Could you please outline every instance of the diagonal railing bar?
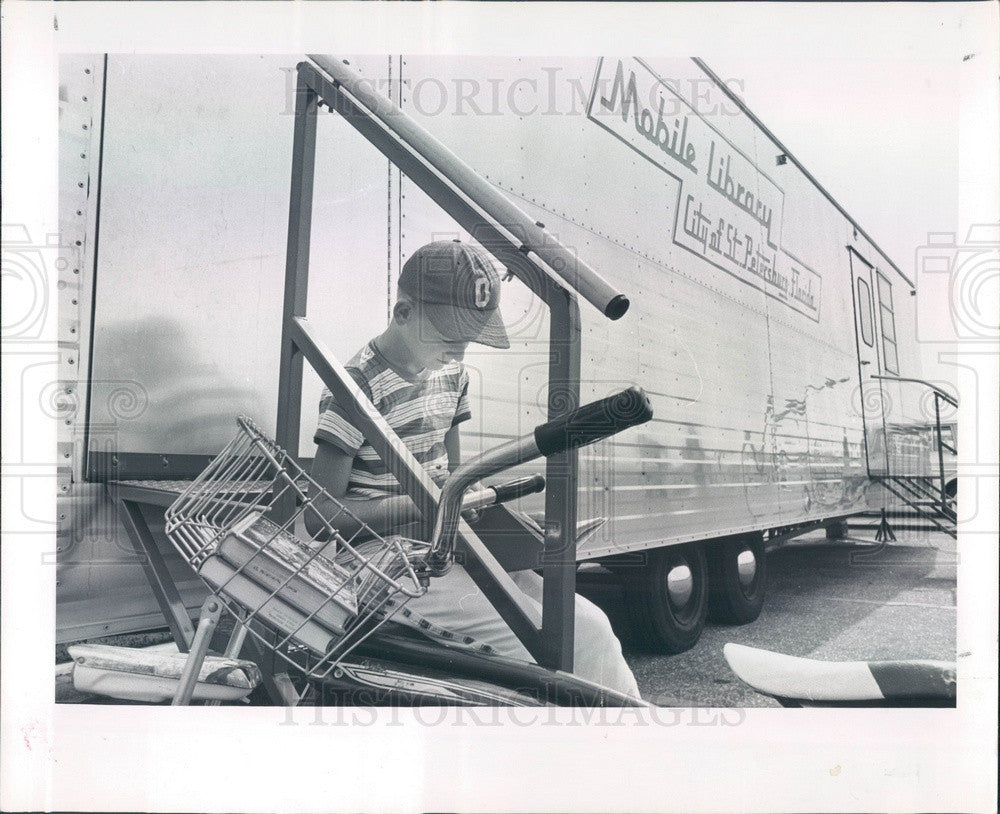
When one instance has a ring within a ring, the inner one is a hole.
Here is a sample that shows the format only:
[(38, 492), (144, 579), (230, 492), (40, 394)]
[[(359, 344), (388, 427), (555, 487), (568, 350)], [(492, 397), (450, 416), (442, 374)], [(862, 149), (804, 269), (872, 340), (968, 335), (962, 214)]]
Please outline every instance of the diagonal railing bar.
[[(426, 518), (434, 518), (441, 492), (421, 465), (366, 396), (347, 371), (318, 338), (307, 319), (293, 318), (288, 327), (288, 333), (293, 344), (316, 371), (339, 405), (347, 411), (352, 422), (362, 433)], [(466, 562), (466, 567), (515, 634), (536, 659), (541, 657), (539, 634), (541, 619), (537, 611), (471, 529), (463, 522), (458, 536), (472, 562)]]

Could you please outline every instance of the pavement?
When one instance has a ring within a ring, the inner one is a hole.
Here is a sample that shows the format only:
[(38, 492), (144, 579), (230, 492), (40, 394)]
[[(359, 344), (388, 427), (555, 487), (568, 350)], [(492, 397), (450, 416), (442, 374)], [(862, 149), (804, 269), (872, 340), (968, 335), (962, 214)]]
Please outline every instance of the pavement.
[[(699, 642), (690, 650), (676, 656), (645, 652), (631, 644), (620, 583), (611, 575), (598, 581), (580, 580), (578, 590), (605, 609), (622, 641), (624, 653), (636, 677), (643, 698), (658, 705), (676, 707), (779, 707), (777, 702), (750, 689), (731, 672), (721, 652), (725, 643), (734, 642), (792, 655), (834, 661), (909, 659), (956, 660), (956, 541), (940, 532), (897, 532), (897, 541), (883, 545), (868, 539), (827, 540), (822, 531), (800, 537), (767, 554), (767, 591), (763, 609), (757, 621), (740, 627), (707, 623)], [(157, 632), (115, 638), (114, 644), (147, 646), (169, 638), (169, 633)], [(65, 648), (59, 648), (57, 662), (68, 660)]]
[(761, 616), (750, 625), (730, 626), (707, 623), (699, 642), (688, 652), (670, 656), (641, 651), (629, 643), (621, 590), (614, 581), (580, 587), (580, 591), (605, 609), (623, 641), (625, 655), (634, 672), (644, 699), (660, 705), (698, 707), (778, 707), (777, 702), (748, 688), (730, 671), (721, 652), (725, 643), (734, 642), (793, 655), (826, 660), (956, 659), (956, 541), (940, 532), (897, 532), (897, 541), (883, 545), (867, 539), (826, 540), (822, 531), (795, 539), (768, 554), (767, 592)]

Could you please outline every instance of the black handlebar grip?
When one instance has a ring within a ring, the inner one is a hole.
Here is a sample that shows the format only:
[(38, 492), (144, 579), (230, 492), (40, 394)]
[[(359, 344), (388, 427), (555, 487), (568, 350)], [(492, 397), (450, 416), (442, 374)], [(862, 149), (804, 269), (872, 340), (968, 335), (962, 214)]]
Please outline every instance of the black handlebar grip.
[(545, 487), (545, 478), (539, 474), (523, 477), (501, 484), (490, 487), (496, 492), (496, 503), (503, 503), (531, 494), (543, 491)]
[(583, 406), (562, 417), (537, 427), (534, 432), (535, 442), (541, 455), (549, 456), (562, 451), (579, 447), (599, 440), (636, 425), (644, 423), (652, 418), (653, 413), (648, 397), (643, 389), (633, 386), (616, 394)]

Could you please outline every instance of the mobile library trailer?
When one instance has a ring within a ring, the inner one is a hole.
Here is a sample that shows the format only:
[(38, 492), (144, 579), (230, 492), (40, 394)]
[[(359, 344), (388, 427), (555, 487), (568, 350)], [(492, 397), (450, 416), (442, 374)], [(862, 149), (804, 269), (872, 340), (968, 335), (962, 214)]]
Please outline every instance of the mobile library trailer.
[[(65, 642), (168, 624), (181, 651), (193, 643), (192, 616), (206, 596), (205, 584), (162, 540), (163, 510), (233, 434), (235, 414), (247, 414), (307, 470), (321, 387), (352, 399), (340, 364), (388, 322), (401, 265), (417, 246), (455, 236), (484, 245), (505, 275), (502, 305), (512, 349), (469, 348), (473, 418), (463, 429), (466, 454), (483, 454), (589, 403), (638, 384), (652, 401), (653, 421), (585, 448), (548, 455), (546, 495), (518, 499), (519, 514), (497, 506), (458, 534), (471, 572), (540, 665), (571, 670), (573, 593), (578, 568), (601, 566), (624, 579), (635, 633), (649, 645), (672, 653), (694, 644), (708, 615), (732, 622), (752, 622), (764, 601), (766, 544), (903, 500), (948, 524), (950, 507), (935, 484), (929, 427), (948, 396), (921, 382), (914, 332), (915, 286), (710, 68), (698, 59), (358, 57), (186, 57), (109, 55), (66, 58), (61, 66), (60, 216), (65, 265), (60, 278), (61, 380), (54, 406), (60, 425), (58, 641)], [(437, 490), (358, 404), (359, 423), (426, 517), (434, 514)], [(505, 571), (540, 569), (545, 585), (542, 620), (510, 598)]]

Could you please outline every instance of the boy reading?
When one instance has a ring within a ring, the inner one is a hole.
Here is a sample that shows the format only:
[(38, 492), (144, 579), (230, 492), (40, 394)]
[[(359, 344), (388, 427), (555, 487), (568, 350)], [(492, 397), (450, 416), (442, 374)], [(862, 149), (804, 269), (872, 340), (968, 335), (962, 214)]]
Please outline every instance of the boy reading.
[[(511, 346), (499, 312), (500, 278), (489, 256), (479, 248), (456, 240), (430, 243), (417, 250), (402, 267), (391, 322), (384, 332), (367, 343), (346, 365), (353, 378), (439, 487), (460, 461), (459, 425), (472, 417), (467, 393), (469, 378), (462, 361), (470, 341), (502, 349)], [(329, 493), (377, 533), (410, 533), (422, 520), (418, 509), (327, 389), (321, 399), (312, 476)], [(431, 580), (427, 594), (407, 604), (394, 620), (419, 627), (424, 633), (528, 662), (530, 655), (464, 569), (457, 563), (445, 576)], [(604, 612), (582, 597), (576, 596), (574, 668), (579, 676), (638, 698), (638, 687)], [(542, 581), (532, 570), (510, 574), (519, 588), (541, 609)], [(348, 538), (358, 529), (345, 524), (338, 529)]]

